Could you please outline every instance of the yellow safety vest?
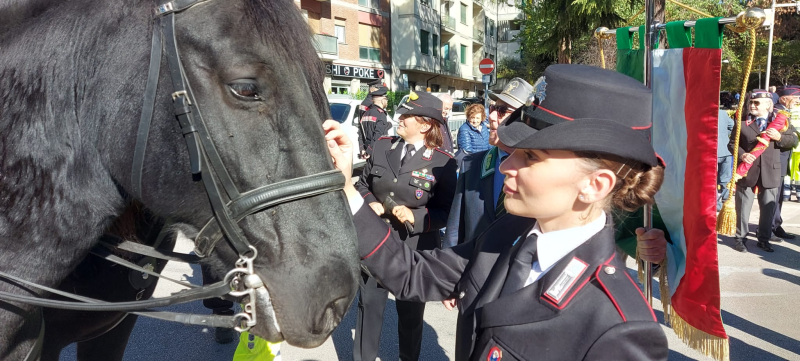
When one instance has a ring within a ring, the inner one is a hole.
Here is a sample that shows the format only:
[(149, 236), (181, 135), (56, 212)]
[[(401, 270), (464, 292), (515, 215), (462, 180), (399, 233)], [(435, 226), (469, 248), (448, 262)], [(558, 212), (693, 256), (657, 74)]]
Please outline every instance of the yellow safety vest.
[(271, 343), (247, 332), (242, 332), (240, 335), (240, 340), (233, 357), (233, 361), (281, 361), (280, 347), (280, 343)]

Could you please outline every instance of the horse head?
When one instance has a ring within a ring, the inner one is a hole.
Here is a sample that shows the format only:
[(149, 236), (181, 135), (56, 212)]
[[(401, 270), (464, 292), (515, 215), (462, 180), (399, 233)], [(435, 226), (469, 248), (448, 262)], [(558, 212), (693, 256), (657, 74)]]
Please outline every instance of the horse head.
[[(208, 254), (206, 263), (221, 279), (245, 253), (254, 257), (255, 272), (265, 284), (269, 295), (256, 302), (258, 321), (252, 332), (271, 341), (286, 340), (296, 345), (315, 346), (324, 341), (345, 314), (354, 296), (358, 264), (354, 244), (355, 237), (345, 200), (340, 192), (323, 194), (245, 213), (234, 210), (237, 199), (246, 198), (244, 194), (231, 194), (226, 178), (237, 190), (252, 190), (271, 184), (333, 170), (319, 122), (328, 114), (322, 83), (321, 69), (303, 19), (291, 1), (244, 0), (232, 1), (200, 1), (192, 8), (174, 15), (174, 32), (185, 76), (193, 94), (188, 100), (203, 117), (194, 121), (204, 123), (210, 143), (201, 129), (197, 135), (207, 156), (215, 147), (222, 165), (215, 164), (213, 158), (201, 165), (203, 178), (215, 175), (214, 189), (223, 189), (228, 193), (223, 199), (233, 203), (232, 208), (212, 210), (208, 203), (212, 196), (206, 179), (192, 180), (187, 171), (196, 166), (174, 120), (174, 105), (160, 106), (155, 119), (164, 119), (169, 126), (152, 139), (156, 144), (149, 145), (143, 167), (140, 193), (143, 203), (156, 210), (209, 232), (200, 231), (198, 249)], [(253, 252), (244, 251), (230, 240), (237, 237), (248, 240)], [(226, 209), (233, 220), (231, 230), (226, 230), (220, 218)], [(173, 90), (169, 83), (174, 77), (162, 76), (158, 87)], [(169, 34), (165, 31), (165, 47), (169, 53)], [(264, 307), (265, 301), (271, 302), (273, 311)], [(161, 98), (173, 103), (174, 95)], [(225, 236), (228, 242), (211, 240)], [(170, 63), (169, 72), (176, 71)]]
[[(270, 341), (287, 341), (297, 346), (314, 347), (324, 342), (341, 320), (355, 295), (358, 270), (354, 230), (343, 193), (330, 192), (266, 207), (252, 207), (237, 218), (230, 206), (248, 191), (289, 180), (335, 170), (326, 149), (321, 122), (329, 114), (323, 88), (322, 68), (312, 45), (307, 25), (292, 0), (198, 0), (174, 13), (174, 35), (179, 53), (178, 67), (161, 57), (150, 130), (145, 132), (146, 146), (137, 148), (139, 127), (148, 75), (153, 27), (167, 25), (153, 21), (156, 2), (111, 0), (98, 3), (90, 0), (52, 1), (48, 7), (0, 35), (0, 46), (8, 50), (1, 73), (7, 112), (1, 116), (6, 136), (0, 135), (4, 150), (0, 186), (7, 195), (0, 205), (9, 212), (0, 221), (0, 237), (29, 235), (31, 248), (48, 249), (42, 259), (25, 265), (30, 276), (38, 264), (51, 260), (51, 267), (73, 268), (78, 260), (55, 255), (67, 248), (74, 259), (86, 254), (92, 243), (133, 197), (160, 216), (179, 222), (190, 237), (210, 228), (217, 230), (204, 262), (221, 280), (244, 255), (256, 255), (252, 268), (266, 286), (270, 302), (256, 302), (257, 323), (251, 332)], [(179, 124), (175, 117), (178, 101), (190, 103), (196, 124)], [(174, 94), (175, 73), (181, 73), (190, 94)], [(227, 206), (211, 209), (209, 183), (221, 190), (217, 199)], [(31, 169), (48, 173), (24, 190), (17, 185), (35, 174)], [(38, 283), (53, 284), (61, 273), (32, 277)], [(47, 192), (47, 201), (34, 202), (26, 197)], [(8, 220), (24, 213), (30, 218), (15, 225)], [(59, 222), (59, 227), (37, 228), (37, 222)], [(168, 54), (170, 34), (164, 30), (162, 46)], [(231, 238), (245, 239), (248, 247), (238, 248)], [(54, 198), (62, 201), (55, 210), (45, 207)], [(50, 213), (65, 214), (62, 218), (46, 220)], [(0, 250), (22, 251), (2, 243)], [(191, 2), (184, 0), (168, 3), (175, 7)], [(137, 151), (142, 155), (140, 164), (135, 160)]]

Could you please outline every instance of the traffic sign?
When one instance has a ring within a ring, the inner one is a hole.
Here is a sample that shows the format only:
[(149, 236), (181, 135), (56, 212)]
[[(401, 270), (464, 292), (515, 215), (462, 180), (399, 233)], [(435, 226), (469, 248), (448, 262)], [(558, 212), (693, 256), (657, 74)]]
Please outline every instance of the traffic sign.
[(488, 58), (483, 58), (479, 63), (479, 71), (483, 74), (490, 74), (494, 71), (495, 65), (494, 61), (492, 59)]

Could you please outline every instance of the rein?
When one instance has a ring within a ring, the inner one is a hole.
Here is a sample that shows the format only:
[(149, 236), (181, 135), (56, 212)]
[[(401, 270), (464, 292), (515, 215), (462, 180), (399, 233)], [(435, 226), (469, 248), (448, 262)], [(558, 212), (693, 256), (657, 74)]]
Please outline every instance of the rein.
[[(120, 265), (192, 288), (178, 292), (168, 297), (131, 302), (108, 302), (72, 294), (24, 280), (0, 271), (1, 278), (78, 301), (64, 301), (0, 292), (0, 301), (24, 303), (36, 306), (81, 311), (119, 311), (170, 321), (213, 327), (230, 327), (240, 332), (248, 330), (256, 325), (256, 300), (262, 303), (269, 317), (276, 320), (268, 291), (260, 277), (255, 274), (253, 266), (258, 251), (244, 238), (238, 224), (245, 217), (278, 205), (343, 189), (346, 179), (340, 171), (333, 170), (270, 184), (242, 193), (236, 187), (211, 138), (182, 65), (175, 35), (175, 15), (207, 0), (176, 0), (159, 5), (155, 10), (153, 25), (150, 61), (132, 166), (131, 192), (134, 197), (141, 199), (144, 161), (151, 123), (154, 111), (162, 54), (165, 49), (172, 88), (173, 109), (188, 149), (191, 171), (195, 180), (202, 180), (214, 215), (198, 234), (195, 244), (197, 256), (163, 251), (147, 246), (126, 241), (115, 244), (101, 241), (92, 253)], [(228, 272), (222, 282), (202, 287), (167, 278), (111, 254), (108, 249), (118, 248), (126, 251), (164, 260), (195, 263), (201, 258), (208, 256), (216, 245), (224, 237), (239, 256), (235, 268)], [(153, 308), (169, 306), (224, 295), (238, 297), (249, 296), (242, 312), (232, 316), (186, 314), (149, 310)], [(228, 197), (223, 197), (218, 185), (222, 187)], [(280, 332), (276, 321), (274, 327)]]

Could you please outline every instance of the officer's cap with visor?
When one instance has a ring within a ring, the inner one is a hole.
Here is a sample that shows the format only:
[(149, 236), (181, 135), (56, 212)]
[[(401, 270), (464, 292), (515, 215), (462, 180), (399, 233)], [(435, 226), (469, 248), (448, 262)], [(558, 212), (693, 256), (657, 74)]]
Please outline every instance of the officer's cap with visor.
[(443, 104), (439, 98), (427, 92), (421, 91), (413, 91), (409, 93), (408, 100), (397, 107), (396, 113), (400, 115), (412, 115), (423, 116), (435, 119), (442, 123), (444, 122), (442, 114)]
[(652, 92), (641, 83), (624, 74), (591, 66), (560, 64), (549, 66), (533, 86), (533, 91), (525, 106), (515, 111), (505, 123), (500, 126), (498, 133), (501, 142), (510, 148), (549, 150), (564, 150), (576, 152), (589, 152), (613, 155), (638, 162), (651, 167), (661, 163), (648, 139), (652, 123)]
[(382, 85), (377, 85), (377, 89), (369, 93), (369, 95), (374, 97), (377, 96), (385, 96), (388, 91), (388, 88)]

